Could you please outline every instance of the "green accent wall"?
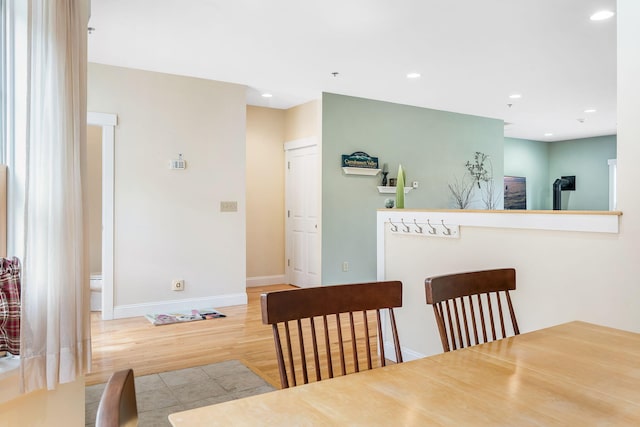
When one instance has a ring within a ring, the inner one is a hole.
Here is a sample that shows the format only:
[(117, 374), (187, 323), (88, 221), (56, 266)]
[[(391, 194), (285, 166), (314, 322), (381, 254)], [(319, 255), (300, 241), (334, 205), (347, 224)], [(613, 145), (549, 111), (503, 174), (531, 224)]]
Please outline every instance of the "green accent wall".
[(616, 158), (617, 144), (617, 135), (606, 136), (560, 141), (546, 142), (512, 138), (504, 138), (504, 174), (514, 176), (524, 176), (527, 180), (527, 209), (537, 210), (552, 209), (553, 203), (552, 184), (558, 177), (576, 175), (576, 191), (562, 191), (562, 210), (608, 210), (609, 199), (608, 160)]
[(549, 182), (549, 169), (550, 143), (523, 139), (509, 138), (504, 137), (504, 172), (505, 176), (517, 176), (526, 178), (527, 200), (527, 210), (543, 210), (552, 208), (552, 196), (551, 185)]
[[(395, 194), (380, 194), (377, 189), (383, 176), (345, 175), (341, 167), (341, 155), (362, 151), (379, 158), (380, 166), (387, 162), (389, 169), (389, 178), (396, 176), (399, 164), (405, 169), (408, 187), (414, 181), (419, 181), (419, 188), (410, 191), (405, 198), (405, 208), (448, 208), (453, 207), (447, 184), (455, 177), (461, 177), (466, 170), (463, 164), (473, 159), (474, 152), (479, 151), (489, 155), (492, 161), (494, 174), (498, 179), (497, 185), (502, 189), (503, 163), (503, 122), (498, 120), (353, 97), (324, 93), (322, 104), (322, 284), (351, 283), (376, 280), (376, 210), (384, 207), (385, 198), (395, 198)], [(349, 272), (342, 272), (343, 262), (349, 262)], [(477, 199), (473, 207), (482, 208)]]
[(550, 148), (550, 161), (549, 165), (550, 183), (561, 176), (576, 175), (576, 191), (562, 191), (562, 209), (573, 210), (609, 210), (609, 175), (608, 159), (616, 159), (617, 137), (615, 135), (553, 142)]

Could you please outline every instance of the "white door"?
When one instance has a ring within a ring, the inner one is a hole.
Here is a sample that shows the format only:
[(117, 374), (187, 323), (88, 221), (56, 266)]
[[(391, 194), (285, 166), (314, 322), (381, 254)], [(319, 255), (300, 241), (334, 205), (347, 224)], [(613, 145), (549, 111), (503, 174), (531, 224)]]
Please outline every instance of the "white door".
[(286, 253), (287, 257), (286, 264), (287, 276), (289, 283), (301, 287), (317, 286), (321, 284), (321, 261), (320, 204), (320, 165), (318, 149), (314, 139), (305, 139), (285, 144), (286, 190)]

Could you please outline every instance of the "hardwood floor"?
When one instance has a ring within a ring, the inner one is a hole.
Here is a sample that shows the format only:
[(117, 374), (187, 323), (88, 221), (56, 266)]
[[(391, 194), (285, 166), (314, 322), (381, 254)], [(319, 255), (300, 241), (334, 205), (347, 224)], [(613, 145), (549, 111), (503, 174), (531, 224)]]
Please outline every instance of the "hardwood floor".
[(106, 321), (100, 320), (100, 313), (92, 313), (92, 370), (86, 377), (86, 384), (91, 385), (105, 382), (113, 371), (129, 367), (133, 369), (136, 376), (156, 373), (236, 359), (242, 362), (274, 386), (280, 389), (280, 383), (271, 327), (262, 324), (259, 299), (261, 293), (267, 291), (294, 288), (289, 285), (274, 285), (268, 286), (247, 288), (248, 305), (224, 307), (220, 309), (228, 317), (180, 324), (154, 326), (143, 317), (139, 317)]

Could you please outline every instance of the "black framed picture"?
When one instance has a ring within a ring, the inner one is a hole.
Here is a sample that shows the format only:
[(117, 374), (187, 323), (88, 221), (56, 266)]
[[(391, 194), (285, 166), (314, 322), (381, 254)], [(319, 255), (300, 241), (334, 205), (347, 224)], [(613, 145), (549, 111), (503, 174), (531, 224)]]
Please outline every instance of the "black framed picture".
[(526, 177), (506, 176), (504, 178), (504, 209), (519, 209), (526, 210)]

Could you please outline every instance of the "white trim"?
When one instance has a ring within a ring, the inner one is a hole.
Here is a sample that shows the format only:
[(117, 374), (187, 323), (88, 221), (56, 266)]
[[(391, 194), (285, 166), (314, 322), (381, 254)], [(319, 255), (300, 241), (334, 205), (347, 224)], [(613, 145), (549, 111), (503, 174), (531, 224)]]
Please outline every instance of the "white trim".
[(617, 159), (608, 159), (609, 177), (609, 210), (613, 211), (617, 209)]
[(378, 210), (378, 221), (386, 222), (390, 218), (395, 222), (400, 223), (403, 218), (405, 222), (413, 223), (414, 219), (419, 223), (426, 222), (428, 218), (432, 224), (439, 224), (443, 221), (447, 224), (477, 227), (528, 229), (558, 231), (613, 233), (619, 233), (619, 219), (620, 213), (605, 211), (600, 212), (574, 211), (550, 211), (546, 212), (538, 211), (534, 213), (530, 211), (513, 212), (505, 211), (483, 211), (441, 210), (422, 211), (416, 210), (388, 209), (390, 210)]
[(97, 277), (95, 276), (90, 277), (90, 311), (102, 311), (102, 276)]
[(117, 115), (109, 113), (87, 112), (87, 123), (90, 125), (113, 126), (117, 126)]
[[(397, 187), (387, 186), (378, 186), (377, 188), (379, 193), (393, 193), (393, 194), (397, 193)], [(406, 194), (415, 188), (413, 187), (404, 187), (404, 193)]]
[(93, 312), (97, 312), (101, 311), (102, 307), (102, 292), (99, 290), (91, 290), (90, 293), (90, 311)]
[[(426, 357), (424, 354), (420, 353), (408, 348), (401, 346), (401, 350), (403, 361), (404, 362), (420, 359)], [(394, 342), (390, 341), (384, 341), (385, 358), (392, 361), (397, 362), (396, 358)]]
[(247, 277), (246, 282), (246, 287), (254, 287), (266, 285), (286, 284), (285, 277), (284, 273), (281, 275), (263, 276)]
[(386, 219), (384, 215), (380, 212), (377, 213), (376, 232), (376, 240), (377, 262), (377, 272), (376, 276), (378, 281), (384, 281), (386, 276), (385, 269), (385, 223)]
[(316, 137), (312, 136), (313, 137), (308, 137), (290, 141), (284, 143), (284, 151), (286, 151), (303, 148), (318, 145)]
[(247, 304), (247, 293), (236, 293), (211, 297), (195, 298), (147, 303), (124, 305), (113, 307), (114, 319), (141, 316), (154, 313), (168, 313), (194, 309), (209, 308), (216, 308), (237, 305), (243, 305)]
[[(382, 170), (380, 169), (367, 168), (349, 167), (342, 167), (344, 174), (372, 176), (376, 175)], [(395, 188), (394, 186), (394, 190), (395, 192)]]
[(102, 320), (109, 320), (114, 318), (114, 302), (113, 298), (114, 292), (114, 190), (115, 146), (115, 127), (117, 123), (117, 114), (87, 112), (87, 125), (93, 125), (102, 126), (102, 223), (103, 227), (102, 240), (102, 276), (103, 280), (102, 291)]

